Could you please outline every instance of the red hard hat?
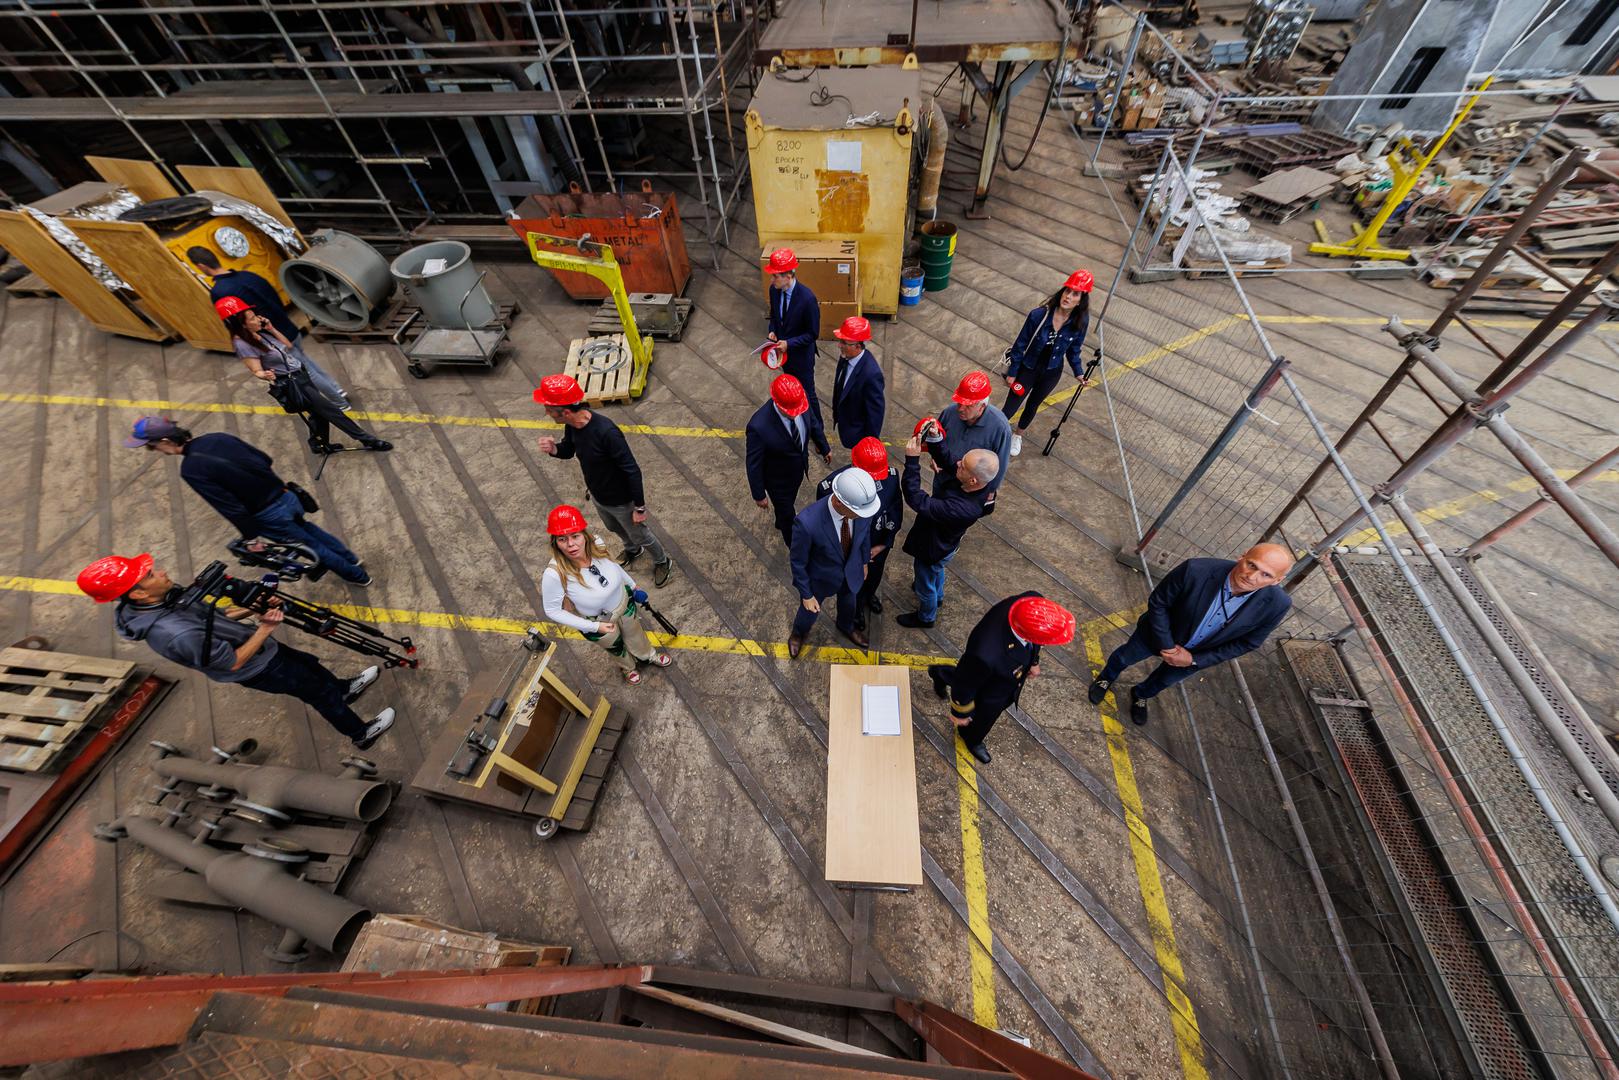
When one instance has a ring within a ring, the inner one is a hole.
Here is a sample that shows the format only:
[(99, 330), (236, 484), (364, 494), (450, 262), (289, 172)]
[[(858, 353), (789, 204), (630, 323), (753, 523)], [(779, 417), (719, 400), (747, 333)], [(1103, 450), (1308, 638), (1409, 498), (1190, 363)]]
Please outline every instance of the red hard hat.
[(564, 504), (556, 507), (549, 513), (547, 521), (547, 532), (553, 536), (564, 536), (584, 532), (587, 528), (587, 523), (582, 511), (571, 505)]
[(913, 429), (913, 437), (917, 437), (921, 435), (924, 427), (931, 422), (937, 423), (936, 417), (931, 416), (923, 416), (917, 423)]
[(1080, 269), (1070, 275), (1064, 284), (1064, 288), (1076, 290), (1083, 292), (1089, 292), (1093, 289), (1094, 280), (1092, 275), (1088, 270)]
[(961, 405), (969, 405), (985, 401), (992, 395), (992, 382), (984, 371), (974, 370), (966, 374), (961, 380), (952, 400)]
[(760, 350), (759, 357), (764, 366), (771, 370), (779, 370), (784, 366), (786, 357), (786, 346), (785, 342), (776, 341), (764, 343)]
[(108, 556), (91, 563), (80, 572), (77, 578), (78, 587), (99, 604), (119, 600), (150, 571), (154, 564), (153, 555), (143, 553), (133, 558), (117, 556)]
[(252, 310), (252, 306), (240, 298), (233, 296), (225, 296), (214, 302), (214, 308), (222, 320), (245, 311)]
[(808, 408), (808, 400), (801, 382), (793, 375), (781, 374), (773, 381), (770, 388), (770, 394), (774, 403), (787, 415), (795, 417), (805, 412)]
[(871, 339), (871, 328), (868, 320), (859, 316), (850, 316), (844, 320), (840, 327), (833, 331), (833, 336), (840, 340), (854, 342), (863, 342)]
[(1040, 596), (1021, 598), (1012, 604), (1009, 611), (1009, 625), (1020, 638), (1041, 646), (1064, 645), (1073, 640), (1076, 626), (1075, 616), (1059, 604)]
[(557, 374), (544, 377), (533, 393), (533, 399), (540, 404), (553, 407), (578, 405), (584, 403), (584, 394), (582, 388), (573, 377), (565, 374)]
[(767, 271), (773, 274), (794, 271), (798, 268), (798, 260), (791, 248), (780, 248), (770, 253), (767, 260)]
[(868, 473), (879, 483), (887, 479), (889, 472), (889, 461), (886, 447), (878, 437), (868, 436), (858, 441), (851, 453), (852, 464)]

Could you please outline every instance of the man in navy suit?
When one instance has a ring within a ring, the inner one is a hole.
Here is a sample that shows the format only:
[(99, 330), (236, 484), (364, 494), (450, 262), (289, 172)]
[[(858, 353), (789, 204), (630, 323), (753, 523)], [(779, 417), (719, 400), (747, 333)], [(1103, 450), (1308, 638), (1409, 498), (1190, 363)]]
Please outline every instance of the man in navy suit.
[(771, 387), (771, 399), (757, 410), (746, 426), (746, 468), (751, 495), (761, 509), (774, 508), (775, 526), (790, 549), (797, 494), (808, 469), (809, 447), (812, 443), (826, 463), (831, 463), (830, 449), (818, 417), (808, 411), (808, 404), (803, 387), (793, 375), (778, 375)]
[(817, 340), (820, 332), (820, 313), (817, 299), (810, 289), (796, 281), (797, 258), (790, 248), (781, 248), (772, 252), (766, 261), (772, 282), (769, 292), (769, 340), (785, 342), (788, 354), (782, 371), (797, 378), (803, 386), (816, 423), (824, 426), (816, 392), (814, 373)]
[(871, 557), (866, 569), (866, 578), (859, 595), (860, 611), (855, 620), (856, 629), (866, 631), (866, 613), (881, 614), (884, 608), (878, 595), (887, 560), (903, 523), (905, 503), (900, 488), (900, 473), (890, 466), (887, 449), (879, 439), (867, 436), (851, 449), (851, 463), (827, 475), (817, 485), (817, 497), (825, 497), (831, 493), (837, 476), (846, 469), (859, 468), (871, 475), (879, 490), (880, 509), (871, 521)]
[(851, 450), (865, 437), (881, 438), (885, 410), (885, 384), (881, 367), (865, 345), (871, 338), (871, 328), (868, 319), (851, 315), (832, 333), (840, 342), (840, 355), (835, 374), (832, 409), (834, 425), (843, 447)]
[(1089, 689), (1089, 702), (1099, 705), (1124, 669), (1156, 655), (1163, 662), (1130, 692), (1130, 717), (1138, 726), (1148, 722), (1147, 700), (1195, 674), (1259, 648), (1289, 611), (1292, 598), (1277, 584), (1294, 564), (1292, 554), (1283, 546), (1264, 542), (1246, 551), (1239, 560), (1193, 559), (1181, 562), (1157, 584), (1131, 638), (1114, 651)]
[(869, 638), (854, 624), (859, 608), (857, 596), (863, 584), (871, 547), (870, 520), (881, 507), (881, 495), (873, 478), (862, 469), (846, 469), (834, 478), (831, 494), (809, 505), (794, 520), (790, 550), (792, 577), (800, 598), (788, 642), (789, 657), (798, 658), (805, 638), (819, 616), (821, 600), (837, 596), (837, 629), (860, 648), (869, 646)]

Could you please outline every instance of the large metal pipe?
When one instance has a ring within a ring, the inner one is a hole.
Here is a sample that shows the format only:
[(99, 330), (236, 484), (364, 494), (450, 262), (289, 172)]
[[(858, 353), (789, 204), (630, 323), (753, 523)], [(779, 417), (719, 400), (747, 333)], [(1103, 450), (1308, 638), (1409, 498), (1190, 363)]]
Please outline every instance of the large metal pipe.
[(931, 102), (926, 120), (928, 133), (928, 151), (922, 170), (917, 203), (918, 214), (927, 214), (931, 218), (936, 216), (939, 190), (949, 137), (946, 119), (936, 99)]
[(381, 817), (391, 804), (393, 793), (390, 785), (382, 781), (341, 778), (286, 767), (204, 762), (179, 756), (166, 756), (155, 762), (153, 768), (162, 777), (227, 788), (238, 793), (244, 801), (274, 811), (297, 810), (354, 821), (371, 822)]
[(113, 823), (132, 839), (156, 853), (199, 874), (213, 892), (238, 907), (291, 930), (336, 956), (345, 953), (372, 912), (285, 871), (277, 861), (236, 852), (224, 852), (194, 842), (190, 837), (151, 818), (130, 816)]

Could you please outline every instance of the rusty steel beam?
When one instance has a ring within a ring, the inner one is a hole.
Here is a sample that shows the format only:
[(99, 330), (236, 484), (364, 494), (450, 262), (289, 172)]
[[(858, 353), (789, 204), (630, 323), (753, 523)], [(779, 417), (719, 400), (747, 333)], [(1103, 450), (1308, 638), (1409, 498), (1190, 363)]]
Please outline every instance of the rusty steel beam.
[(1005, 1071), (1023, 1080), (1099, 1080), (1095, 1075), (1034, 1050), (931, 1002), (895, 998), (895, 1013), (949, 1064), (961, 1067)]

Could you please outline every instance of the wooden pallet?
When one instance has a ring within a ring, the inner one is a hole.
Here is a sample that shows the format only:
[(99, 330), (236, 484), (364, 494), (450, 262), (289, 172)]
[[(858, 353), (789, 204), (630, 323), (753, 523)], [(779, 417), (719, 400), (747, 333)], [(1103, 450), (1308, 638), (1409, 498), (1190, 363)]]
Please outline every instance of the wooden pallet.
[[(401, 300), (395, 302), (390, 308), (376, 319), (373, 325), (357, 331), (342, 331), (316, 323), (311, 324), (308, 331), (314, 340), (334, 344), (390, 344), (394, 336), (420, 308)], [(521, 309), (518, 303), (496, 305), (498, 325), (509, 327)], [(419, 330), (427, 330), (426, 324), (418, 321)]]
[[(595, 405), (607, 402), (626, 401), (638, 396), (644, 387), (646, 373), (644, 364), (638, 371), (634, 361), (629, 356), (623, 333), (597, 337), (574, 339), (570, 344), (563, 373), (574, 377), (583, 390), (587, 404)], [(582, 355), (589, 346), (612, 341), (621, 351), (624, 361), (609, 370), (598, 370)]]
[(29, 272), (22, 277), (6, 286), (6, 290), (9, 295), (22, 297), (37, 298), (54, 298), (59, 295), (55, 289), (33, 272)]
[[(1224, 276), (1225, 272), (1223, 265), (1218, 262), (1205, 262), (1188, 259), (1183, 262), (1182, 270), (1188, 280), (1197, 280)], [(1280, 260), (1272, 260), (1260, 263), (1232, 263), (1232, 271), (1235, 276), (1268, 276), (1290, 264)]]
[(111, 698), (122, 689), (135, 667), (133, 663), (16, 647), (0, 650), (0, 767), (35, 772), (47, 769)]
[[(644, 335), (664, 338), (674, 342), (680, 341), (691, 316), (695, 304), (692, 300), (681, 298), (672, 299), (673, 325), (668, 325), (665, 319), (646, 319), (635, 298), (646, 294), (632, 294), (631, 299), (632, 314), (636, 320), (638, 330)], [(586, 328), (589, 335), (604, 335), (621, 333), (624, 327), (611, 298), (602, 302)]]

